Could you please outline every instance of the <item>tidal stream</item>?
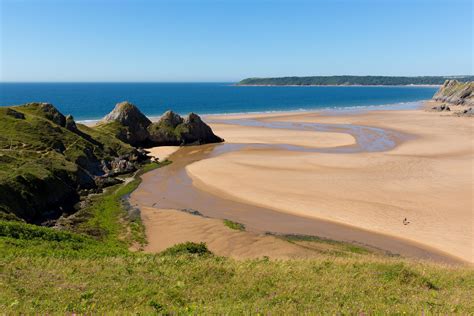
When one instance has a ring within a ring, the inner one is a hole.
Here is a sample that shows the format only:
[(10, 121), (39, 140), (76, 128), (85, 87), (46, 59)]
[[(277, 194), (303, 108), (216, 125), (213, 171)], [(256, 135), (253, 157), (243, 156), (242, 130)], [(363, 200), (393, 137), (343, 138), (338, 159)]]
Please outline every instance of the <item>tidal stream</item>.
[(244, 224), (247, 230), (259, 233), (292, 234), (316, 236), (335, 240), (360, 244), (389, 253), (410, 257), (459, 264), (459, 260), (437, 250), (421, 244), (400, 238), (390, 236), (327, 220), (294, 215), (276, 210), (251, 204), (222, 195), (212, 194), (196, 187), (186, 170), (186, 166), (198, 161), (218, 156), (229, 152), (245, 150), (264, 150), (275, 149), (302, 152), (329, 153), (333, 154), (344, 153), (379, 152), (391, 150), (401, 142), (413, 137), (396, 131), (373, 127), (341, 124), (328, 124), (297, 122), (273, 122), (245, 119), (232, 119), (230, 120), (208, 120), (209, 123), (227, 124), (278, 129), (344, 133), (352, 135), (356, 144), (329, 148), (315, 148), (286, 144), (244, 144), (224, 143), (182, 147), (169, 158), (174, 162), (163, 168), (154, 170), (143, 175), (141, 185), (131, 194), (131, 202), (139, 207), (151, 207), (163, 209), (194, 210), (206, 216), (223, 219), (228, 219)]

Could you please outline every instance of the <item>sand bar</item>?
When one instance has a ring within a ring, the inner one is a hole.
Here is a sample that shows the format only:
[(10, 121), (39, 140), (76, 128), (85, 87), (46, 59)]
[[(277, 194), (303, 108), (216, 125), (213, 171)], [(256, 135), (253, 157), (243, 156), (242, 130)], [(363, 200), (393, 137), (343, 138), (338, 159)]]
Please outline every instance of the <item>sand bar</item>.
[(157, 159), (161, 162), (166, 160), (170, 157), (169, 156), (176, 152), (180, 147), (181, 146), (159, 146), (150, 148), (146, 149), (151, 153), (149, 155)]

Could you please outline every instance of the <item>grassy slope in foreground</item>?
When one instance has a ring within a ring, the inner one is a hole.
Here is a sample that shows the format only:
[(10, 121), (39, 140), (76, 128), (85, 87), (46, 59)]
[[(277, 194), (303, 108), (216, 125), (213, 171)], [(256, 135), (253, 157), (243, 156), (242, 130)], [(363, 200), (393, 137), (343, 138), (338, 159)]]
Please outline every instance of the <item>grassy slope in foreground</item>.
[(279, 86), (292, 85), (440, 85), (449, 79), (456, 79), (462, 82), (474, 80), (474, 76), (430, 76), (408, 77), (382, 76), (319, 76), (295, 77), (257, 78), (247, 78), (240, 81), (237, 85), (275, 85)]
[[(318, 259), (278, 261), (264, 259), (239, 261), (212, 255), (201, 245), (188, 244), (177, 246), (160, 254), (147, 254), (127, 250), (133, 242), (143, 243), (143, 228), (138, 219), (130, 219), (121, 199), (137, 186), (140, 180), (136, 179), (128, 184), (113, 187), (98, 197), (85, 216), (87, 220), (71, 228), (80, 234), (21, 223), (0, 221), (0, 285), (0, 310), (6, 313), (86, 312), (145, 313), (211, 313), (216, 314), (243, 313), (292, 313), (313, 312), (338, 313), (382, 312), (401, 313), (473, 313), (474, 271), (468, 267), (450, 267), (350, 251), (346, 252), (322, 253)], [(98, 230), (103, 233), (93, 238), (85, 233)], [(136, 233), (129, 234), (134, 224)]]

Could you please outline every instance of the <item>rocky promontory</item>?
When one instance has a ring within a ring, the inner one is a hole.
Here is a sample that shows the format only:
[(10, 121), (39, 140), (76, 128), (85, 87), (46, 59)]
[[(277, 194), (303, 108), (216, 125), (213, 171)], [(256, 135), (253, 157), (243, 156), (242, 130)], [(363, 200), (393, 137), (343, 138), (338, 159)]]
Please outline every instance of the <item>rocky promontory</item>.
[(202, 121), (195, 113), (183, 118), (170, 111), (154, 124), (135, 106), (128, 102), (121, 102), (95, 127), (89, 127), (75, 122), (73, 117), (64, 115), (50, 103), (30, 103), (18, 106), (0, 107), (0, 218), (15, 218), (34, 223), (52, 223), (61, 216), (75, 213), (84, 197), (92, 193), (101, 192), (102, 188), (122, 182), (117, 176), (133, 172), (150, 159), (143, 147), (166, 145), (186, 145), (219, 142), (224, 141), (214, 134), (209, 126)]
[(432, 111), (445, 112), (451, 112), (455, 115), (460, 116), (472, 116), (474, 113), (473, 109), (474, 107), (474, 81), (464, 82), (460, 82), (456, 80), (446, 80), (433, 97), (432, 100), (439, 103), (439, 105), (433, 106), (429, 109)]
[(120, 140), (133, 146), (151, 147), (156, 146), (202, 144), (223, 142), (223, 139), (215, 135), (210, 127), (195, 113), (191, 113), (184, 118), (171, 111), (167, 111), (157, 122), (153, 123), (132, 103), (126, 101), (117, 104), (113, 111), (106, 115), (98, 125), (98, 129), (107, 130), (113, 133)]
[(433, 97), (433, 100), (441, 102), (444, 102), (455, 105), (474, 106), (474, 81), (466, 82), (460, 82), (456, 80), (446, 80)]

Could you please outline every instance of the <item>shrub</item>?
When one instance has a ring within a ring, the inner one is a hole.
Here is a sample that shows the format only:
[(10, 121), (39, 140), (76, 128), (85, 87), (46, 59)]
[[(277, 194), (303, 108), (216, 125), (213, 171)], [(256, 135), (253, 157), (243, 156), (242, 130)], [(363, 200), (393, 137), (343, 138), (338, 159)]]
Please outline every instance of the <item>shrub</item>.
[(212, 252), (209, 251), (205, 243), (184, 242), (186, 243), (181, 243), (171, 247), (161, 252), (161, 254), (166, 255), (172, 255), (172, 256), (176, 255), (189, 254), (201, 256), (206, 255), (212, 255)]
[(66, 241), (81, 242), (88, 241), (88, 238), (80, 235), (64, 231), (55, 230), (50, 228), (33, 225), (20, 222), (16, 222), (0, 221), (0, 237), (8, 237), (16, 239), (22, 239), (26, 240), (37, 239), (48, 241)]
[(240, 223), (236, 222), (226, 219), (224, 219), (224, 225), (225, 225), (230, 228), (235, 230), (244, 231), (245, 229), (245, 225)]

